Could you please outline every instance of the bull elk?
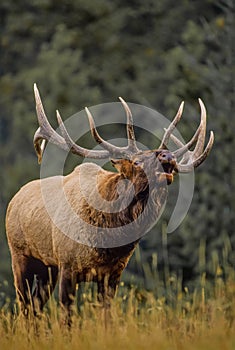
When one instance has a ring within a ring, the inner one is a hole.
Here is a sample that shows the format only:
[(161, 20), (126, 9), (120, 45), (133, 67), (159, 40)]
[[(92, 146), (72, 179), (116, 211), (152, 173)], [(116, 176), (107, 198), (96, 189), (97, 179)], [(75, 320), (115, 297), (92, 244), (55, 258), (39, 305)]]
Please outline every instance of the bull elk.
[[(37, 115), (39, 127), (34, 136), (34, 145), (40, 163), (46, 142), (49, 141), (61, 148), (83, 157), (97, 159), (110, 159), (117, 172), (110, 172), (93, 163), (84, 163), (78, 166), (67, 176), (55, 176), (30, 182), (21, 188), (9, 204), (6, 217), (6, 226), (8, 241), (11, 253), (15, 287), (22, 310), (26, 313), (32, 303), (42, 309), (56, 285), (59, 275), (59, 302), (66, 310), (70, 309), (75, 294), (76, 284), (83, 281), (96, 281), (98, 299), (107, 306), (114, 296), (122, 273), (142, 236), (156, 220), (166, 199), (167, 193), (167, 185), (171, 184), (176, 173), (189, 173), (206, 159), (213, 145), (214, 135), (211, 131), (208, 145), (204, 148), (206, 129), (206, 112), (203, 102), (199, 99), (201, 111), (201, 122), (192, 139), (185, 145), (172, 133), (180, 119), (183, 111), (183, 101), (172, 123), (166, 130), (158, 149), (141, 151), (137, 148), (131, 111), (125, 101), (120, 97), (127, 119), (127, 130), (128, 146), (118, 147), (102, 139), (97, 130), (91, 113), (86, 109), (92, 135), (101, 146), (103, 150), (88, 150), (74, 143), (67, 131), (58, 111), (57, 116), (60, 134), (52, 128), (46, 116), (37, 87), (34, 85)], [(170, 138), (178, 148), (172, 153), (166, 148)], [(67, 203), (72, 211), (67, 211), (60, 196), (61, 187)], [(70, 219), (71, 212), (75, 213), (77, 220)], [(103, 245), (96, 242), (98, 236), (101, 240)], [(193, 151), (188, 150), (196, 143)], [(127, 240), (119, 240), (123, 235)], [(128, 242), (122, 245), (117, 242)], [(122, 186), (121, 192), (119, 186), (121, 182)], [(102, 209), (102, 199), (105, 205)]]

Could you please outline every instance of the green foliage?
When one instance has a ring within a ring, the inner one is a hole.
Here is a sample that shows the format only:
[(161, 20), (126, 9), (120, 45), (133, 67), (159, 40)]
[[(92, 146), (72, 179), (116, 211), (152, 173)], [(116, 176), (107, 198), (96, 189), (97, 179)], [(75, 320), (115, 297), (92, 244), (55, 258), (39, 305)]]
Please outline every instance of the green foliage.
[[(201, 97), (207, 106), (208, 114), (208, 127), (215, 131), (216, 141), (212, 152), (205, 164), (197, 170), (195, 194), (191, 208), (185, 221), (177, 231), (168, 237), (167, 251), (170, 269), (183, 274), (183, 279), (192, 279), (199, 275), (198, 260), (199, 248), (204, 241), (206, 254), (203, 269), (212, 275), (218, 265), (222, 268), (224, 259), (228, 258), (231, 265), (235, 264), (234, 246), (235, 204), (234, 194), (235, 175), (232, 151), (235, 147), (233, 133), (235, 120), (233, 116), (235, 103), (235, 59), (234, 44), (235, 40), (234, 5), (231, 0), (205, 1), (185, 1), (178, 3), (172, 0), (154, 2), (149, 0), (143, 2), (134, 0), (125, 4), (119, 0), (112, 1), (102, 0), (96, 3), (86, 0), (57, 2), (53, 0), (25, 1), (2, 0), (0, 6), (1, 51), (0, 60), (0, 157), (1, 161), (0, 224), (0, 282), (10, 275), (10, 265), (4, 230), (4, 218), (6, 205), (14, 193), (25, 183), (40, 175), (32, 144), (32, 138), (37, 126), (32, 88), (34, 82), (38, 83), (49, 118), (53, 125), (55, 112), (58, 107), (64, 119), (83, 107), (116, 100), (121, 94), (126, 100), (152, 106), (172, 118), (181, 99), (187, 102), (184, 120), (181, 130), (186, 139), (190, 137), (198, 121), (198, 109), (197, 98)], [(153, 257), (157, 256), (158, 267), (164, 271), (165, 258), (162, 249), (161, 225), (159, 225), (142, 241), (140, 251), (143, 267), (140, 267), (136, 259), (132, 260), (125, 278), (135, 274), (140, 282), (144, 283), (144, 266), (151, 265)], [(173, 204), (169, 203), (167, 220)], [(176, 194), (176, 188), (171, 190), (171, 195)]]

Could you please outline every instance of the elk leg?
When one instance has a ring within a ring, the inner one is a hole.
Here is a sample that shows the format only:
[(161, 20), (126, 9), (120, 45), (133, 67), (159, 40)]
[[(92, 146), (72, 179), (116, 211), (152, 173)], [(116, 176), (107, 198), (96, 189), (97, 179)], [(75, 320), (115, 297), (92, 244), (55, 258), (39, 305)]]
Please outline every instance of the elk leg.
[(98, 282), (98, 301), (102, 303), (105, 308), (109, 308), (110, 306), (110, 301), (114, 298), (120, 279), (120, 274), (114, 274), (112, 275), (106, 275), (101, 278)]
[(35, 261), (36, 285), (33, 294), (33, 299), (36, 304), (38, 304), (39, 310), (42, 311), (43, 307), (46, 303), (54, 290), (54, 289), (56, 285), (58, 273), (58, 268), (54, 266), (47, 266), (40, 261), (39, 260)]
[(31, 258), (23, 255), (17, 256), (19, 255), (12, 255), (12, 267), (14, 278), (14, 283), (21, 311), (27, 316), (29, 312), (30, 306), (33, 308), (32, 295), (32, 289), (34, 278), (34, 272)]
[(60, 304), (65, 312), (66, 320), (63, 322), (66, 323), (70, 326), (71, 324), (71, 315), (72, 313), (71, 306), (73, 302), (75, 297), (76, 285), (76, 278), (74, 278), (71, 272), (71, 271), (62, 268), (60, 276), (59, 287), (59, 298)]

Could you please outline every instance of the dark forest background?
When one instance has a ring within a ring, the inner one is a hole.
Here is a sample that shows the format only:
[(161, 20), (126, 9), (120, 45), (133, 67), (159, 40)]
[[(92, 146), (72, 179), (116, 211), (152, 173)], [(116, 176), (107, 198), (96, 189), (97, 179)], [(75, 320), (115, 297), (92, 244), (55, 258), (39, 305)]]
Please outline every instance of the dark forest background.
[[(121, 95), (127, 101), (150, 106), (172, 119), (181, 101), (186, 100), (184, 116), (180, 129), (186, 140), (190, 138), (199, 120), (198, 97), (202, 98), (208, 110), (208, 129), (215, 132), (215, 145), (208, 159), (196, 172), (196, 181), (194, 197), (187, 217), (175, 232), (166, 236), (164, 229), (169, 214), (172, 210), (170, 201), (165, 215), (157, 225), (142, 241), (122, 279), (137, 284), (145, 288), (155, 288), (154, 276), (156, 268), (160, 276), (167, 273), (171, 280), (175, 276), (180, 277), (185, 285), (195, 285), (204, 273), (213, 280), (218, 274), (226, 276), (226, 270), (235, 266), (235, 195), (235, 161), (234, 157), (235, 143), (235, 0), (176, 1), (172, 0), (144, 1), (94, 0), (33, 0), (29, 1), (13, 0), (1, 0), (0, 5), (0, 195), (0, 302), (14, 296), (10, 259), (5, 236), (4, 220), (7, 203), (22, 185), (33, 179), (38, 178), (40, 169), (38, 165), (32, 142), (37, 125), (32, 87), (35, 81), (39, 86), (50, 121), (55, 121), (55, 109), (59, 109), (64, 119), (87, 106), (114, 101)], [(68, 169), (72, 169), (81, 160), (71, 156)], [(172, 196), (177, 194), (173, 187)]]

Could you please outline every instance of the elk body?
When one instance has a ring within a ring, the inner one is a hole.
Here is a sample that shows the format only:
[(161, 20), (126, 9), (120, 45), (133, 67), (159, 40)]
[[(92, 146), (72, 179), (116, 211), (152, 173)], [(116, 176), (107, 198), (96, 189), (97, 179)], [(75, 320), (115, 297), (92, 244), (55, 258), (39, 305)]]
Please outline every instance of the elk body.
[[(83, 281), (97, 281), (98, 299), (108, 306), (110, 298), (114, 297), (121, 275), (141, 237), (157, 219), (167, 196), (167, 187), (173, 180), (174, 174), (178, 172), (189, 172), (202, 163), (207, 156), (213, 144), (213, 132), (204, 150), (206, 127), (206, 113), (203, 103), (199, 100), (201, 108), (201, 122), (192, 139), (184, 146), (172, 133), (182, 114), (183, 104), (165, 133), (159, 149), (142, 151), (136, 146), (131, 112), (124, 100), (120, 99), (126, 112), (128, 147), (117, 147), (103, 140), (96, 130), (94, 121), (88, 109), (86, 109), (93, 137), (102, 146), (103, 150), (89, 150), (75, 144), (70, 138), (58, 112), (57, 113), (61, 136), (52, 128), (46, 117), (38, 91), (35, 84), (36, 109), (40, 128), (35, 132), (34, 143), (40, 163), (46, 140), (64, 149), (84, 157), (99, 159), (113, 158), (112, 162), (117, 171), (116, 173), (104, 170), (94, 163), (85, 163), (76, 167), (73, 172), (66, 176), (57, 176), (31, 182), (22, 187), (9, 203), (6, 219), (6, 230), (11, 253), (15, 287), (22, 310), (27, 313), (30, 304), (37, 305), (42, 310), (59, 278), (59, 299), (62, 306), (69, 309), (74, 297), (76, 284)], [(177, 151), (171, 152), (165, 148), (170, 137), (178, 147)], [(65, 202), (72, 211), (65, 209)], [(71, 218), (71, 212), (75, 214), (76, 219)], [(61, 188), (63, 192), (65, 201), (61, 197)], [(196, 143), (193, 151), (188, 150)], [(106, 204), (102, 208), (102, 200)]]

